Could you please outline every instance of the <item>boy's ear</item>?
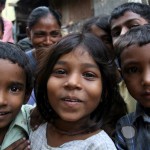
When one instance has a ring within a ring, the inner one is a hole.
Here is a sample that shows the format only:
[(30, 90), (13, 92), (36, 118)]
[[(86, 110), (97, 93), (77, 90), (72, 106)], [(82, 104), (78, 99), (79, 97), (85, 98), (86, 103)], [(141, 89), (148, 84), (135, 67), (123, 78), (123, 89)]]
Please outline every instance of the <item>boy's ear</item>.
[(26, 28), (26, 32), (29, 39), (31, 40), (30, 30), (27, 26)]
[(27, 91), (26, 91), (24, 100), (24, 104), (26, 104), (28, 101), (31, 95), (32, 91), (32, 89)]

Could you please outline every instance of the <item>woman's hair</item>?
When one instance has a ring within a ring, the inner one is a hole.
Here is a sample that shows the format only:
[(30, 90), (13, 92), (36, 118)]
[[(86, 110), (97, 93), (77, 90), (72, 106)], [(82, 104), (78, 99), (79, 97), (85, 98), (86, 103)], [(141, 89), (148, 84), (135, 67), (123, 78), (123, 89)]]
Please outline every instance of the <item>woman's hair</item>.
[(39, 19), (41, 19), (43, 17), (48, 16), (46, 15), (50, 14), (55, 17), (56, 20), (59, 26), (61, 27), (61, 20), (60, 22), (61, 18), (61, 17), (59, 13), (58, 13), (54, 10), (51, 8), (50, 10), (48, 7), (44, 6), (39, 6), (41, 7), (38, 7), (33, 10), (32, 11), (29, 16), (27, 21), (27, 25), (29, 28), (30, 30), (37, 22), (38, 24)]
[(141, 3), (129, 2), (130, 3), (125, 3), (117, 7), (111, 12), (111, 16), (109, 20), (110, 24), (112, 20), (112, 19), (116, 19), (124, 15), (125, 12), (129, 11), (135, 13), (139, 15), (150, 23), (150, 6), (146, 4)]
[[(51, 75), (54, 66), (61, 56), (71, 52), (75, 50), (79, 46), (83, 46), (85, 51), (87, 51), (95, 61), (95, 62), (98, 66), (102, 76), (102, 84), (103, 86), (101, 99), (102, 101), (92, 113), (91, 115), (91, 119), (95, 120), (96, 122), (101, 123), (102, 119), (105, 120), (105, 116), (107, 116), (108, 112), (109, 112), (114, 101), (118, 102), (118, 104), (122, 103), (122, 100), (120, 103), (121, 97), (118, 91), (117, 83), (116, 74), (114, 70), (115, 67), (113, 61), (109, 59), (109, 57), (107, 53), (107, 49), (101, 40), (99, 39), (95, 36), (89, 33), (81, 34), (83, 33), (74, 33), (62, 38), (59, 42), (53, 45), (53, 47), (47, 51), (47, 54), (45, 54), (40, 62), (39, 66), (38, 73), (35, 84), (35, 94), (37, 102), (37, 106), (41, 114), (46, 121), (50, 121), (54, 119), (57, 116), (49, 103), (47, 95), (47, 84), (48, 80)], [(120, 108), (123, 109), (125, 108)]]
[(121, 66), (121, 63), (120, 56), (124, 49), (132, 45), (136, 45), (135, 44), (139, 46), (142, 46), (147, 44), (150, 43), (150, 24), (145, 24), (147, 25), (138, 26), (131, 29), (125, 34), (121, 36), (120, 37), (114, 44), (114, 45), (116, 49), (116, 57), (117, 55), (119, 65)]
[(23, 69), (26, 76), (26, 94), (29, 94), (33, 87), (33, 77), (29, 62), (27, 57), (25, 53), (15, 45), (10, 43), (8, 43), (0, 42), (0, 59), (3, 59), (8, 60), (13, 63), (16, 64), (17, 64)]

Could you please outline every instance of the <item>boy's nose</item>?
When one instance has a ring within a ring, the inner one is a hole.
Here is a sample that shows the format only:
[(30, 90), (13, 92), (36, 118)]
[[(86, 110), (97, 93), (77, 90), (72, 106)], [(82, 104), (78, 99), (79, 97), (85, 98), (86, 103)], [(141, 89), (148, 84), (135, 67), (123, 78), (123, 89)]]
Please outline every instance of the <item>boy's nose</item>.
[(127, 27), (123, 26), (121, 30), (120, 35), (124, 35), (129, 29)]
[(81, 89), (81, 82), (80, 84), (81, 80), (80, 82), (80, 76), (76, 74), (73, 74), (69, 76), (66, 81), (64, 85), (66, 88), (71, 89)]
[(5, 96), (3, 95), (6, 95), (2, 92), (0, 92), (0, 106), (8, 104), (7, 103), (7, 101)]
[(143, 75), (142, 84), (145, 86), (150, 86), (150, 68), (146, 70)]

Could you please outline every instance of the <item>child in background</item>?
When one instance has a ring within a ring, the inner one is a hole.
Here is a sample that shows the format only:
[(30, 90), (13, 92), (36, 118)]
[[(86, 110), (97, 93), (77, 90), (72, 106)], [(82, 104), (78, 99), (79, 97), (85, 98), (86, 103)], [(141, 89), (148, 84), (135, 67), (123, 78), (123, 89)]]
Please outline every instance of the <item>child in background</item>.
[(109, 58), (106, 47), (102, 41), (95, 36), (89, 33), (82, 34), (78, 33), (74, 33), (63, 38), (49, 49), (40, 62), (37, 77), (35, 84), (35, 93), (37, 101), (37, 106), (42, 116), (47, 122), (39, 127), (36, 131), (32, 132), (30, 136), (32, 150), (37, 150), (44, 149), (42, 150), (55, 149), (70, 149), (74, 150), (77, 149), (84, 150), (88, 149), (115, 150), (114, 144), (108, 135), (100, 128), (104, 125), (103, 121), (110, 110), (114, 101), (120, 97), (117, 87), (116, 75), (114, 72), (114, 64)]
[(88, 33), (92, 33), (99, 38), (105, 43), (108, 48), (108, 51), (111, 57), (112, 56), (113, 58), (114, 54), (112, 42), (111, 33), (109, 22), (109, 15), (103, 15), (105, 16), (95, 17), (90, 19), (86, 22), (85, 23), (82, 28), (82, 32), (85, 33), (90, 32)]
[(114, 44), (117, 39), (122, 35), (124, 34), (129, 30), (134, 27), (139, 26), (150, 23), (150, 6), (142, 3), (130, 2), (129, 3), (125, 3), (117, 7), (112, 11), (110, 16), (111, 16), (109, 21), (110, 23), (111, 28), (111, 32), (113, 44)]
[[(30, 105), (22, 106), (22, 104), (26, 103), (30, 95), (32, 88), (32, 74), (31, 69), (29, 65), (28, 60), (24, 52), (23, 52), (14, 45), (7, 43), (0, 42), (0, 149), (2, 150), (6, 149), (13, 143), (22, 138), (22, 141), (18, 142), (20, 143), (25, 143), (24, 147), (21, 148), (24, 149), (28, 149), (29, 147), (29, 143), (25, 140), (23, 140), (23, 137), (27, 139), (30, 131), (29, 124), (29, 118), (31, 107)], [(16, 147), (19, 149), (19, 146)]]
[(150, 25), (142, 25), (144, 26), (139, 26), (131, 29), (125, 34), (120, 37), (115, 43), (117, 51), (117, 55), (119, 62), (119, 63), (121, 70), (122, 76), (126, 84), (128, 90), (133, 97), (137, 102), (137, 104), (136, 111), (120, 119), (117, 125), (116, 130), (116, 143), (117, 149), (122, 150), (149, 150), (150, 148)]

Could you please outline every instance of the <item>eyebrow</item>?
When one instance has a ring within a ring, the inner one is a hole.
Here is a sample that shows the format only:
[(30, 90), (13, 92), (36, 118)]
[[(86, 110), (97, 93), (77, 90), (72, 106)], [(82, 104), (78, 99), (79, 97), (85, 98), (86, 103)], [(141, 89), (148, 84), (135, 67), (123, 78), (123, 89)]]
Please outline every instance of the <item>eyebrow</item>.
[[(125, 20), (125, 24), (129, 23), (133, 21), (137, 21), (135, 20), (139, 21), (139, 18), (132, 18), (130, 19), (126, 21)], [(116, 26), (112, 26), (111, 30), (113, 30), (119, 27), (118, 26), (117, 24)]]
[[(89, 63), (82, 63), (81, 66), (88, 68), (94, 68), (99, 69), (97, 65)], [(68, 63), (64, 61), (59, 61), (55, 64), (60, 65), (66, 65)]]

